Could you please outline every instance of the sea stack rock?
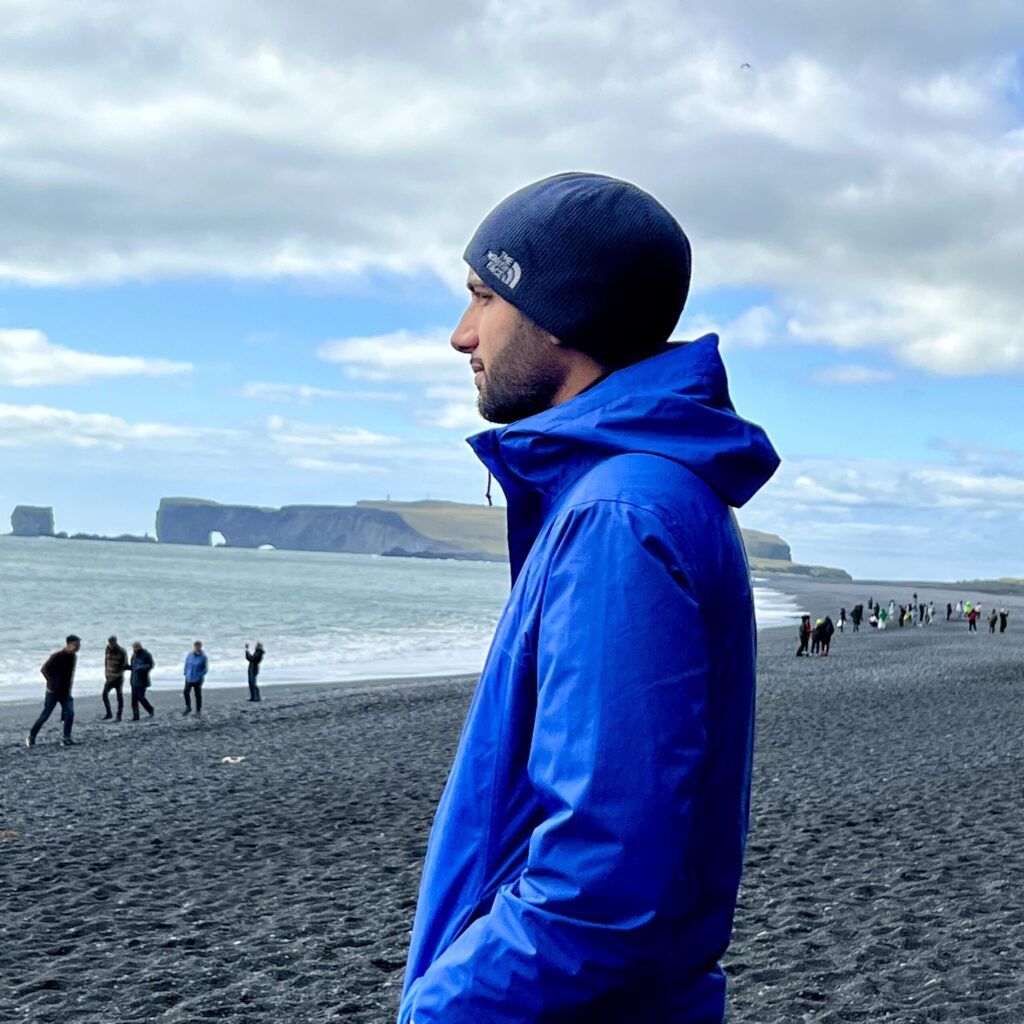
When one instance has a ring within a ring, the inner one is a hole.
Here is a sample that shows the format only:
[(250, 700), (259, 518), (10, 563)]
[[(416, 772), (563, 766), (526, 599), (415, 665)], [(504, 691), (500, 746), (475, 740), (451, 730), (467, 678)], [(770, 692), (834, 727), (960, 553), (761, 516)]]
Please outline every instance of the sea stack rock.
[(12, 532), (14, 536), (35, 537), (44, 536), (53, 538), (55, 530), (54, 516), (52, 507), (28, 506), (18, 505), (14, 510), (11, 516)]

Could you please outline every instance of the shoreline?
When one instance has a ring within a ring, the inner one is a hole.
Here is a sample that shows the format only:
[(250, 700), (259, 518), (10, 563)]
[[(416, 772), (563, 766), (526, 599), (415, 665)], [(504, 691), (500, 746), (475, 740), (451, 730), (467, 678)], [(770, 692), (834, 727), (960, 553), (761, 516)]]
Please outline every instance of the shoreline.
[[(784, 574), (756, 573), (759, 585), (795, 600), (797, 609), (791, 622), (761, 627), (757, 631), (759, 642), (773, 637), (794, 635), (801, 609), (815, 617), (830, 613), (835, 621), (840, 607), (846, 607), (848, 615), (854, 603), (864, 603), (873, 596), (887, 603), (890, 597), (905, 604), (916, 590), (921, 601), (935, 601), (937, 623), (945, 621), (945, 605), (948, 601), (955, 606), (957, 599), (987, 597), (989, 601), (982, 600), (983, 607), (1005, 607), (1011, 612), (1011, 627), (1024, 626), (1024, 593), (999, 594), (947, 584), (882, 581), (833, 580)], [(334, 680), (265, 681), (260, 683), (260, 689), (280, 696), (292, 690), (338, 689), (347, 692), (381, 689), (390, 686), (403, 687), (434, 684), (455, 680), (463, 681), (478, 678), (479, 672), (430, 673)], [(222, 695), (231, 701), (248, 698), (248, 690), (244, 680), (233, 682), (207, 682), (203, 691)], [(0, 715), (11, 706), (41, 706), (45, 686), (40, 679), (37, 694), (7, 697), (0, 688)], [(181, 696), (182, 686), (157, 683), (149, 693), (162, 698), (171, 695)], [(100, 693), (98, 689), (76, 696), (76, 703), (94, 702), (102, 709)], [(130, 700), (130, 688), (126, 681), (124, 692), (126, 706)], [(984, 632), (985, 624), (979, 623), (979, 628)]]
[[(439, 675), (388, 677), (354, 680), (296, 682), (260, 684), (261, 693), (271, 692), (276, 700), (287, 700), (299, 696), (333, 691), (353, 695), (370, 694), (391, 688), (401, 690), (452, 684), (458, 685), (475, 681), (480, 673), (453, 673)], [(248, 685), (228, 684), (209, 686), (203, 684), (204, 704), (234, 707), (248, 702)], [(16, 709), (41, 708), (45, 684), (41, 683), (38, 697), (20, 697), (7, 700), (0, 697), (0, 728), (9, 716), (8, 712)], [(85, 703), (94, 704), (102, 713), (103, 707), (101, 693), (89, 693), (79, 697), (73, 693), (76, 706), (76, 729), (81, 716), (89, 712), (79, 710)], [(183, 705), (183, 686), (174, 688), (166, 687), (150, 687), (146, 695), (156, 698), (174, 697)], [(130, 717), (130, 687), (126, 684), (124, 691), (125, 714)], [(229, 698), (224, 701), (204, 698), (208, 692)], [(57, 708), (51, 721), (59, 721), (59, 708)], [(110, 697), (112, 707), (117, 704), (113, 693)]]

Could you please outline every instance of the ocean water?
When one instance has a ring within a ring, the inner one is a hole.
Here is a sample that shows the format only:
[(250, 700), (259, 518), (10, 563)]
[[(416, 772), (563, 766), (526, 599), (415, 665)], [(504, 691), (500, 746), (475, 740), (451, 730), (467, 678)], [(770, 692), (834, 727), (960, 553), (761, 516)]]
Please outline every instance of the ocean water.
[[(152, 678), (154, 689), (180, 688), (184, 658), (195, 639), (201, 639), (210, 658), (208, 686), (239, 685), (246, 681), (245, 643), (262, 642), (266, 650), (260, 685), (471, 673), (479, 670), (508, 592), (508, 568), (505, 564), (388, 558), (378, 556), (70, 541), (0, 536), (0, 701), (40, 696), (43, 684), (38, 668), (72, 631), (83, 639), (75, 681), (76, 695), (99, 693), (103, 684), (103, 652), (107, 635), (115, 634), (126, 649), (138, 638), (158, 662)], [(754, 588), (760, 628), (796, 620), (796, 602), (759, 584)]]

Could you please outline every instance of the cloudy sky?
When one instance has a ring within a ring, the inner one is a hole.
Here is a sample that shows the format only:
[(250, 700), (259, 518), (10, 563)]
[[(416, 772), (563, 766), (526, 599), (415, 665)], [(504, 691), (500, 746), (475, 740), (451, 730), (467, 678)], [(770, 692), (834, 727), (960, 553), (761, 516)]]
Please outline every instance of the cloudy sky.
[(0, 517), (17, 503), (53, 504), (60, 530), (151, 532), (158, 498), (173, 494), (259, 504), (348, 502), (364, 497), (481, 499), (486, 478), (461, 439), (479, 428), (467, 364), (446, 346), (463, 304), (461, 251), (480, 217), (509, 191), (545, 174), (580, 168), (625, 177), (650, 190), (676, 214), (694, 241), (694, 287), (676, 337), (719, 330), (738, 409), (767, 427), (785, 461), (774, 482), (740, 515), (743, 525), (782, 533), (800, 560), (842, 566), (862, 577), (1024, 576), (1024, 6), (1016, 0), (776, 2), (395, 2), (180, 0), (153, 6), (113, 0), (0, 0)]

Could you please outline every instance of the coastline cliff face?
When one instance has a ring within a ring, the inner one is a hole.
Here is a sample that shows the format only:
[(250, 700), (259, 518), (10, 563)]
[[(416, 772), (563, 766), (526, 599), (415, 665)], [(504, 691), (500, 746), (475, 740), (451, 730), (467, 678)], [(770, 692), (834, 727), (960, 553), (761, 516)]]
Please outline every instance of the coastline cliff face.
[[(361, 501), (353, 506), (299, 505), (274, 508), (225, 504), (194, 498), (162, 498), (156, 516), (156, 541), (167, 544), (210, 546), (218, 533), (227, 546), (246, 548), (272, 547), (287, 550), (372, 554), (389, 556), (487, 561), (507, 561), (505, 508), (442, 501)], [(793, 563), (790, 545), (776, 535), (753, 530), (741, 530), (752, 572), (848, 580), (850, 575), (841, 569)], [(106, 537), (89, 534), (55, 534), (52, 507), (16, 506), (11, 517), (14, 536), (153, 543), (151, 536)]]
[(157, 538), (162, 543), (210, 546), (213, 533), (220, 533), (229, 547), (255, 548), (266, 545), (288, 550), (386, 554), (397, 549), (412, 554), (444, 557), (447, 553), (466, 555), (458, 546), (427, 537), (409, 525), (397, 512), (350, 506), (286, 506), (279, 509), (226, 505), (192, 499), (163, 498), (156, 517)]
[[(212, 533), (221, 533), (227, 546), (253, 548), (269, 545), (279, 549), (377, 554), (404, 557), (467, 559), (489, 561), (507, 561), (505, 509), (443, 501), (361, 501), (355, 506), (287, 506), (279, 509), (232, 505), (187, 498), (163, 498), (157, 514), (157, 536), (161, 543), (210, 545)], [(753, 572), (839, 579), (850, 579), (843, 570), (793, 563), (789, 545), (777, 535), (743, 529), (743, 538)]]
[(50, 537), (54, 536), (55, 525), (52, 507), (26, 506), (19, 505), (15, 507), (11, 516), (12, 533), (16, 536), (29, 537)]
[(749, 559), (768, 559), (786, 562), (792, 562), (792, 556), (790, 546), (781, 538), (776, 535), (765, 533), (760, 531), (743, 529), (742, 534)]

